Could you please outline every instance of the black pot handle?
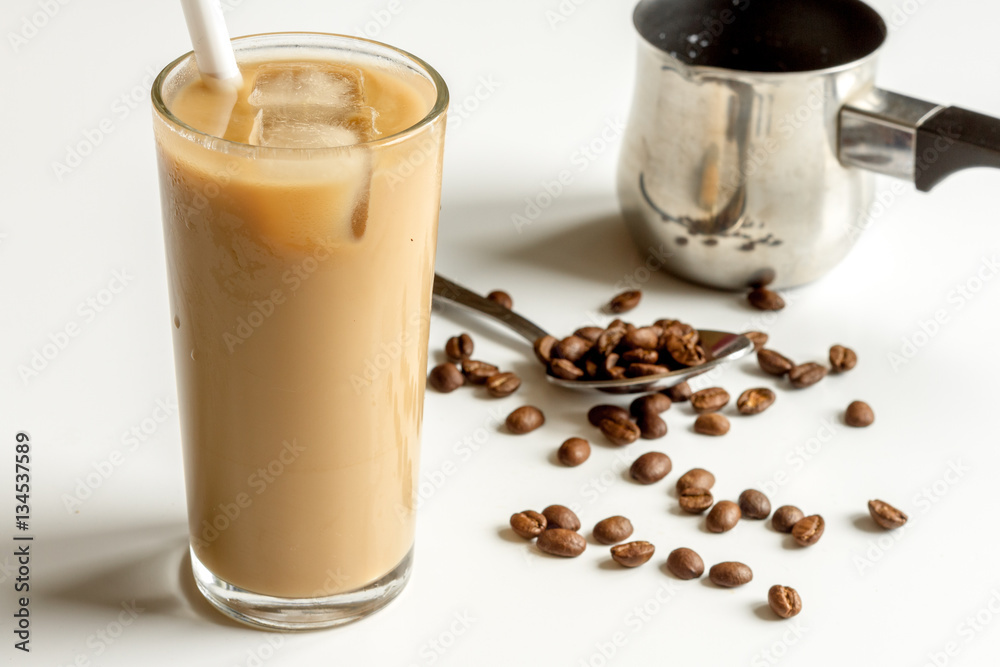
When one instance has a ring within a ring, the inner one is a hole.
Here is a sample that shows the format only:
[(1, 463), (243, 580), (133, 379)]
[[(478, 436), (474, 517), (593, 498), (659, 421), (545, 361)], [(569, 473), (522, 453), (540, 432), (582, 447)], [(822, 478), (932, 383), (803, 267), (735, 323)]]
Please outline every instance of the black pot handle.
[(915, 183), (918, 190), (927, 192), (951, 174), (967, 168), (978, 167), (989, 167), (1000, 168), (1000, 119), (957, 107), (948, 107), (936, 112), (921, 123), (917, 129), (915, 175)]

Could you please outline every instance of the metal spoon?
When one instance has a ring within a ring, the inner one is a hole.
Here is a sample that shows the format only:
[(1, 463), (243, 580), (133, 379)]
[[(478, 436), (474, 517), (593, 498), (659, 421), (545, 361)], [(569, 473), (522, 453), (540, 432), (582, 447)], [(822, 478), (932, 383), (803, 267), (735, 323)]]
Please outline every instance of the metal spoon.
[[(662, 374), (614, 380), (566, 380), (546, 374), (547, 379), (554, 384), (576, 390), (598, 390), (609, 393), (623, 394), (649, 392), (673, 386), (703, 373), (719, 365), (745, 356), (753, 351), (753, 343), (743, 335), (709, 330), (699, 330), (699, 337), (708, 360), (703, 364)], [(486, 315), (502, 323), (532, 343), (541, 337), (548, 335), (546, 331), (514, 312), (471, 291), (435, 273), (433, 293), (436, 298), (442, 299)]]

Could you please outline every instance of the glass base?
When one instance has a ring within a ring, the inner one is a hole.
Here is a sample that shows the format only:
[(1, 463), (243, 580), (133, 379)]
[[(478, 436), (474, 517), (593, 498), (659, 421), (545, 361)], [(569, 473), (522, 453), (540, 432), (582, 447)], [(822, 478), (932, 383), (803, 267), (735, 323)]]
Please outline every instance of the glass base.
[(191, 554), (192, 569), (197, 587), (208, 601), (224, 615), (251, 626), (287, 631), (308, 630), (335, 626), (355, 621), (380, 609), (396, 597), (405, 586), (410, 576), (413, 552), (412, 548), (396, 567), (384, 576), (362, 588), (330, 596), (315, 598), (281, 598), (254, 593), (235, 586), (219, 578), (200, 562), (192, 549)]

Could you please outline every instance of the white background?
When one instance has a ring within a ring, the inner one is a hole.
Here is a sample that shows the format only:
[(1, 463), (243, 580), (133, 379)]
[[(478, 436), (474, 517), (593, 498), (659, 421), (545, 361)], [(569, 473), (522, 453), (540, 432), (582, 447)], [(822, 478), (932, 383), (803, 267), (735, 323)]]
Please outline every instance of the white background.
[[(0, 439), (4, 444), (0, 489), (12, 487), (13, 434), (26, 429), (33, 436), (32, 654), (12, 649), (12, 491), (0, 491), (1, 657), (17, 665), (518, 665), (866, 665), (995, 665), (1000, 643), (999, 584), (997, 527), (997, 341), (1000, 281), (991, 262), (1000, 247), (996, 202), (1000, 174), (979, 169), (951, 178), (929, 196), (878, 181), (892, 201), (845, 262), (821, 282), (787, 294), (791, 305), (769, 324), (773, 346), (797, 360), (822, 359), (832, 342), (854, 346), (861, 360), (856, 371), (795, 394), (742, 361), (717, 380), (734, 395), (751, 386), (779, 387), (779, 400), (765, 415), (734, 419), (731, 434), (715, 440), (693, 434), (690, 408), (676, 405), (667, 415), (667, 438), (614, 451), (582, 418), (594, 399), (549, 388), (520, 340), (456, 312), (436, 309), (430, 337), (435, 360), (447, 337), (466, 329), (477, 339), (477, 356), (522, 373), (526, 385), (510, 399), (489, 400), (479, 390), (427, 395), (416, 567), (408, 589), (383, 612), (342, 629), (284, 636), (239, 627), (210, 610), (194, 591), (183, 560), (186, 532), (177, 418), (173, 414), (131, 452), (121, 438), (175, 395), (148, 91), (151, 75), (188, 47), (180, 8), (174, 2), (48, 1), (59, 10), (22, 44), (11, 43), (45, 2), (6, 0), (0, 13), (4, 212), (0, 220), (0, 350)], [(365, 24), (388, 9), (389, 1), (227, 0), (232, 34), (288, 30), (364, 33), (420, 55), (442, 71), (452, 94), (438, 256), (439, 271), (478, 290), (507, 289), (519, 310), (558, 333), (587, 322), (628, 276), (644, 281), (645, 300), (632, 317), (643, 322), (669, 315), (717, 329), (744, 330), (760, 320), (740, 296), (699, 289), (659, 274), (647, 278), (617, 216), (613, 185), (619, 127), (630, 105), (635, 50), (630, 1), (564, 1), (563, 21), (550, 25), (558, 0), (400, 0), (388, 25)], [(1000, 52), (996, 38), (1000, 5), (982, 0), (897, 0), (896, 24), (882, 56), (881, 86), (1000, 115)], [(706, 533), (702, 519), (678, 515), (670, 491), (678, 474), (696, 465), (716, 472), (716, 497), (734, 499), (745, 488), (786, 476), (770, 497), (774, 507), (790, 502), (827, 518), (826, 536), (805, 551), (761, 522), (746, 521), (724, 536)], [(608, 550), (594, 543), (575, 561), (545, 557), (504, 531), (511, 512), (558, 503), (577, 505), (586, 530), (606, 515), (626, 514), (658, 551), (652, 562), (634, 571), (609, 565)], [(708, 563), (741, 559), (755, 570), (752, 584), (730, 591), (674, 579), (661, 568), (668, 552), (681, 545), (696, 549)], [(620, 463), (655, 448), (672, 456), (675, 472), (654, 487), (639, 487), (620, 474)], [(528, 401), (544, 408), (548, 424), (528, 437), (512, 437), (495, 428), (493, 419)], [(564, 168), (575, 181), (520, 234), (510, 220)], [(81, 329), (38, 376), (23, 381), (17, 369), (70, 322)], [(763, 605), (774, 582), (797, 587), (806, 607), (794, 621), (779, 621)], [(906, 529), (886, 535), (864, 518), (872, 496), (892, 502), (912, 516)], [(594, 439), (594, 454), (584, 466), (569, 470), (551, 462), (558, 443), (575, 434)], [(77, 167), (59, 177), (52, 166), (105, 120), (111, 130)], [(64, 498), (118, 450), (124, 459), (78, 507), (68, 511)], [(872, 403), (878, 420), (869, 430), (850, 430), (839, 419), (844, 406), (857, 397)], [(100, 295), (117, 270), (132, 276), (124, 290), (91, 319), (79, 305)], [(143, 609), (114, 641), (122, 604)], [(610, 140), (591, 160), (579, 152), (605, 131)], [(916, 353), (895, 369), (888, 358), (912, 342)], [(946, 321), (927, 337), (920, 326), (939, 311)], [(971, 300), (957, 298), (959, 285), (978, 289)], [(881, 0), (875, 5), (890, 16), (894, 3)]]

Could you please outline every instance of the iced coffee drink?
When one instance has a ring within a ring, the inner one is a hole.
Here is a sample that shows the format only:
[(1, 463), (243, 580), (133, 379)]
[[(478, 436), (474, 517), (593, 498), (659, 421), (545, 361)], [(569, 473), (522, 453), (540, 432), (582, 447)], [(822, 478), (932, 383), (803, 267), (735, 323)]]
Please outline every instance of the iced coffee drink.
[(369, 612), (391, 599), (406, 581), (414, 538), (414, 511), (447, 92), (439, 76), (421, 61), (383, 45), (345, 37), (301, 34), (258, 36), (233, 40), (244, 83), (233, 101), (200, 79), (191, 56), (165, 68), (154, 87), (155, 124), (184, 458), (193, 569), (200, 588), (218, 608), (247, 622), (290, 628), (331, 625)]

